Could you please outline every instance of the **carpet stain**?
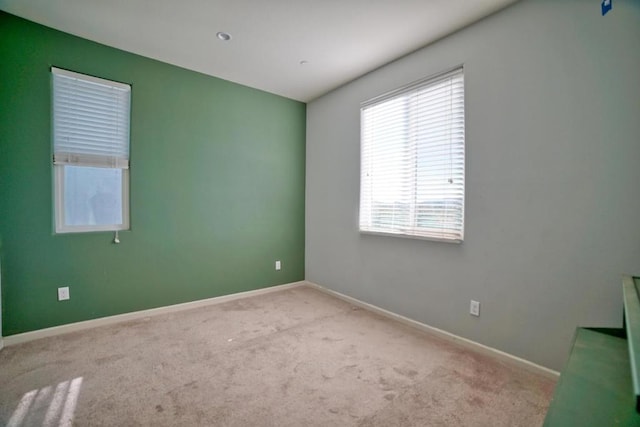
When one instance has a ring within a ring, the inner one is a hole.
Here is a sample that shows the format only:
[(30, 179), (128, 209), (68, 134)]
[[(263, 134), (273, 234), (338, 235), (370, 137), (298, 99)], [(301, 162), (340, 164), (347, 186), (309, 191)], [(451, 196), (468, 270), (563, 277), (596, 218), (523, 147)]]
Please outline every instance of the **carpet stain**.
[(355, 356), (358, 352), (357, 346), (351, 344), (342, 352), (346, 355), (353, 355)]
[(111, 355), (94, 359), (94, 363), (99, 366), (102, 365), (117, 361), (124, 358), (126, 356), (119, 354), (115, 355)]
[(73, 362), (69, 360), (60, 360), (56, 361), (39, 364), (16, 374), (16, 377), (22, 376), (39, 370), (45, 370), (50, 368), (53, 366), (63, 367), (63, 366), (72, 364)]
[(472, 406), (477, 407), (483, 407), (485, 403), (483, 399), (478, 396), (474, 396), (468, 399), (467, 398), (467, 402)]
[(483, 372), (475, 372), (472, 374), (463, 373), (455, 369), (450, 372), (451, 376), (457, 380), (462, 381), (467, 384), (470, 388), (487, 393), (494, 393), (500, 390), (502, 381), (500, 379), (498, 375), (492, 377)]
[(160, 413), (164, 411), (164, 407), (163, 409), (162, 405), (156, 405), (155, 408), (156, 411)]
[(288, 394), (289, 389), (293, 381), (293, 379), (292, 377), (288, 377), (286, 381), (280, 386), (281, 390), (281, 393), (285, 396), (289, 395)]
[(394, 391), (402, 385), (397, 382), (397, 381), (383, 377), (380, 377), (378, 383), (379, 381), (380, 388), (384, 391)]
[[(465, 379), (458, 370), (449, 366), (439, 366), (424, 379), (415, 382), (409, 387), (404, 388), (396, 398), (389, 401), (387, 406), (363, 418), (359, 424), (361, 426), (397, 426), (406, 425), (417, 426), (421, 425), (438, 426), (465, 425), (494, 427), (501, 426), (509, 427), (539, 425), (541, 421), (539, 414), (543, 413), (548, 401), (544, 394), (535, 396), (511, 382), (504, 382), (502, 389), (485, 384), (483, 378)], [(527, 397), (533, 397), (532, 401), (528, 401)], [(495, 360), (490, 362), (490, 364), (496, 364)]]
[(257, 310), (262, 308), (250, 299), (246, 299), (244, 300), (233, 301), (226, 303), (222, 304), (219, 306), (221, 310), (226, 312), (233, 311), (244, 311)]
[(416, 370), (404, 368), (400, 368), (394, 367), (393, 370), (397, 373), (408, 378), (413, 378), (417, 376), (419, 374)]
[(184, 406), (180, 404), (179, 400), (179, 396), (181, 395), (180, 391), (179, 391), (175, 389), (166, 393), (166, 394), (171, 400), (172, 404), (174, 408), (174, 415), (179, 417), (185, 414), (185, 410)]

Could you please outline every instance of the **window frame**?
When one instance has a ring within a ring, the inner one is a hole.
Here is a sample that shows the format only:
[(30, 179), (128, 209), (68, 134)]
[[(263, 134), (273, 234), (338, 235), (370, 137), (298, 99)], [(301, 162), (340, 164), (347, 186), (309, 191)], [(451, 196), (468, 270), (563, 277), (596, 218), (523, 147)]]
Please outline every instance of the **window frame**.
[[(119, 231), (130, 230), (129, 190), (129, 168), (121, 168), (122, 174), (122, 224), (93, 225), (71, 226), (65, 225), (65, 216), (64, 203), (65, 205), (64, 192), (65, 166), (72, 166), (83, 167), (83, 165), (54, 165), (54, 180), (55, 230), (56, 234)], [(84, 166), (88, 168), (93, 166)]]
[[(375, 228), (370, 217), (365, 230), (363, 226), (364, 188), (363, 176), (365, 157), (364, 116), (366, 108), (392, 101), (433, 84), (450, 75), (455, 75), (459, 73), (462, 79), (462, 133), (466, 134), (466, 107), (465, 103), (466, 93), (465, 68), (462, 64), (438, 73), (418, 80), (365, 101), (360, 104), (360, 175), (358, 225), (359, 234), (390, 236), (413, 239), (461, 244), (464, 240), (466, 188), (466, 135), (462, 136), (462, 152), (461, 156), (462, 176), (462, 193), (459, 211), (461, 216), (459, 229), (447, 228), (432, 228), (422, 227), (427, 233), (442, 234), (442, 236), (415, 234), (418, 227), (409, 225), (402, 230), (389, 227), (385, 230), (381, 227), (377, 230), (370, 228)], [(414, 218), (407, 223), (417, 224), (416, 216), (418, 212), (417, 205), (415, 198), (409, 205), (409, 218)], [(413, 186), (412, 193), (414, 197), (418, 187), (418, 180), (414, 177), (412, 182)], [(374, 200), (370, 200), (367, 209), (371, 212)], [(417, 161), (417, 148), (416, 157), (412, 161)], [(399, 203), (397, 200), (390, 203)], [(449, 233), (452, 236), (444, 236)], [(410, 143), (414, 141), (406, 141)]]
[[(71, 158), (76, 157), (73, 161), (68, 161), (62, 164), (56, 164), (55, 141), (55, 129), (54, 118), (56, 113), (54, 95), (55, 88), (54, 75), (58, 74), (94, 83), (116, 87), (127, 87), (129, 92), (128, 108), (129, 119), (127, 132), (128, 146), (128, 152), (130, 152), (131, 85), (76, 72), (52, 66), (50, 70), (51, 76), (51, 107), (52, 151), (51, 155), (53, 170), (53, 188), (54, 234), (61, 234), (121, 231), (130, 229), (130, 159), (124, 166), (120, 160), (116, 160), (113, 166), (106, 166), (106, 163), (96, 164), (90, 160), (105, 158), (109, 156), (76, 154), (64, 152), (64, 156)], [(65, 225), (65, 171), (67, 166), (116, 169), (121, 169), (121, 192), (122, 224), (80, 225)], [(85, 160), (77, 159), (77, 157), (84, 158)]]

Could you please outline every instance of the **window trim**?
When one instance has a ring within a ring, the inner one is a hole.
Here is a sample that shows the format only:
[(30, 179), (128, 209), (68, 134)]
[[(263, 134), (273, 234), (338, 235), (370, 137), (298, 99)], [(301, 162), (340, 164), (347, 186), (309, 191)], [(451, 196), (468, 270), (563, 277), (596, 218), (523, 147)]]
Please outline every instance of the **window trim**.
[[(129, 189), (130, 180), (128, 168), (121, 168), (122, 172), (122, 216), (123, 220), (122, 224), (70, 226), (65, 225), (64, 206), (64, 184), (65, 166), (71, 165), (54, 165), (54, 187), (55, 221), (55, 233), (59, 234), (80, 233), (130, 230)], [(85, 166), (89, 168), (95, 166)], [(76, 165), (80, 167), (85, 165)]]
[[(119, 231), (130, 230), (130, 143), (131, 85), (124, 83), (97, 77), (51, 66), (51, 122), (53, 186), (54, 234), (64, 234)], [(89, 154), (80, 154), (65, 152), (56, 153), (54, 116), (56, 112), (54, 95), (55, 83), (53, 78), (56, 74), (89, 82), (125, 90), (129, 92), (128, 106), (129, 110), (129, 124), (127, 140), (128, 150), (127, 158), (123, 159), (116, 156)], [(122, 170), (122, 198), (121, 202), (122, 208), (122, 224), (91, 225), (65, 225), (65, 201), (64, 192), (65, 170), (66, 166), (101, 168), (118, 169)]]
[(360, 103), (360, 109), (376, 104), (380, 103), (395, 96), (409, 91), (415, 88), (417, 88), (430, 81), (435, 80), (460, 69), (465, 74), (465, 67), (463, 63), (449, 68), (445, 70), (419, 79), (412, 82), (379, 95)]
[[(362, 130), (364, 110), (368, 107), (383, 103), (396, 97), (422, 87), (432, 81), (436, 81), (440, 78), (458, 71), (462, 74), (463, 82), (462, 90), (464, 104), (466, 96), (466, 72), (464, 64), (459, 64), (448, 69), (417, 80), (395, 89), (389, 91), (360, 103), (360, 171), (359, 175), (360, 181), (359, 191), (358, 218), (358, 230), (359, 234), (388, 236), (405, 238), (459, 244), (463, 243), (465, 231), (466, 179), (466, 135), (463, 139), (462, 144), (462, 156), (463, 180), (460, 213), (462, 218), (460, 224), (459, 237), (449, 237), (427, 236), (409, 233), (406, 229), (396, 231), (382, 231), (362, 229), (361, 214), (363, 206), (363, 184), (362, 180), (363, 160), (363, 152), (364, 140)], [(462, 110), (463, 123), (462, 130), (466, 133), (466, 104)], [(432, 229), (444, 234), (441, 229)]]

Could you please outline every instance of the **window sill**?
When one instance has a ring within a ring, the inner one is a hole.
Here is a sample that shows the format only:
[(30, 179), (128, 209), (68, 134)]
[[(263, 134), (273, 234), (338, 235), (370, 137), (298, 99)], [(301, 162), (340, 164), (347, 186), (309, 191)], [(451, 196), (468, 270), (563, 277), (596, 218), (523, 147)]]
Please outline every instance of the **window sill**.
[(443, 238), (427, 236), (412, 235), (408, 234), (400, 233), (373, 231), (363, 230), (359, 230), (359, 233), (365, 235), (371, 235), (386, 236), (404, 238), (408, 239), (423, 240), (439, 242), (458, 244), (462, 244), (463, 240), (459, 239)]

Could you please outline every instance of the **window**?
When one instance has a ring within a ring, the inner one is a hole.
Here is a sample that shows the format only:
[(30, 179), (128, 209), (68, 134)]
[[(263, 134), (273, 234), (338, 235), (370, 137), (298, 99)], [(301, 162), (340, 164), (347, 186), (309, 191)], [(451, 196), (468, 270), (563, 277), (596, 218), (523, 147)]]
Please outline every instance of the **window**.
[(464, 219), (464, 154), (465, 149), (464, 108), (464, 76), (462, 67), (454, 70), (413, 84), (363, 103), (361, 107), (361, 175), (359, 227), (361, 232), (386, 234), (458, 242), (463, 241)]
[(53, 151), (55, 214), (55, 228), (57, 233), (121, 230), (129, 229), (129, 144), (130, 86), (52, 67), (53, 85)]

